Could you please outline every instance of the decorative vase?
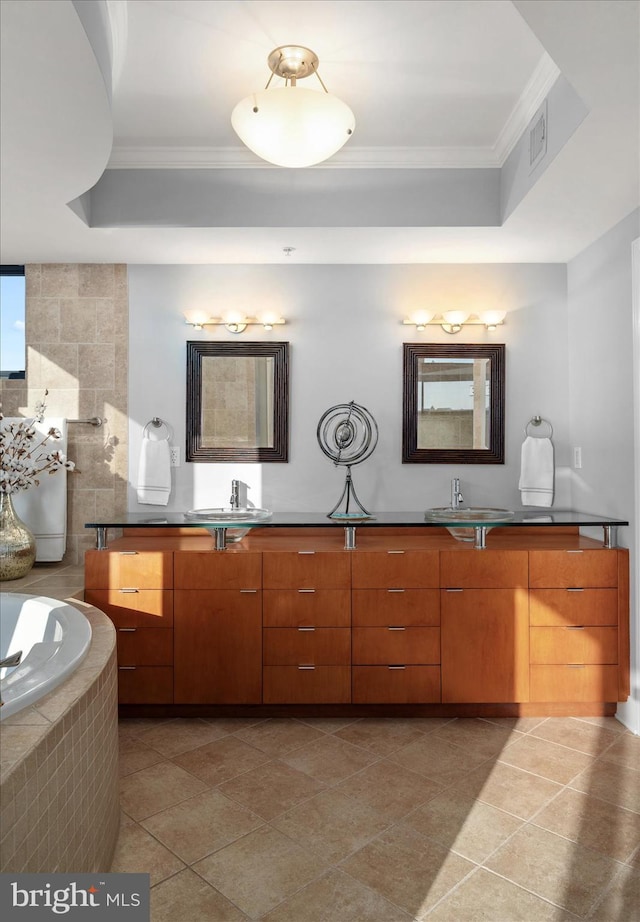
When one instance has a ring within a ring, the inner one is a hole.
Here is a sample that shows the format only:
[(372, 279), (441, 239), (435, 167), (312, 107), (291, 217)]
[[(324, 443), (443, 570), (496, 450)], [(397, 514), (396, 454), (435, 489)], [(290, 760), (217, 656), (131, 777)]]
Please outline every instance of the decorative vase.
[(34, 565), (36, 553), (36, 542), (32, 533), (16, 513), (12, 501), (11, 494), (0, 493), (0, 581), (19, 579), (26, 575)]

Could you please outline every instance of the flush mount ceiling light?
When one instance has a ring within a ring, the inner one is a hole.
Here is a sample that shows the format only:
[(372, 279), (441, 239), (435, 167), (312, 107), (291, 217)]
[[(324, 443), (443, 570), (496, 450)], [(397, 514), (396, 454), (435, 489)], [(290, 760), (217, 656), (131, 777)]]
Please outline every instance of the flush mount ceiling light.
[[(276, 165), (291, 168), (307, 167), (322, 162), (337, 152), (351, 136), (355, 127), (355, 116), (346, 104), (328, 92), (318, 73), (319, 59), (313, 51), (303, 46), (285, 45), (273, 50), (268, 57), (268, 66), (272, 72), (264, 90), (254, 93), (240, 101), (233, 110), (231, 118), (232, 126), (244, 144), (261, 158)], [(313, 74), (318, 77), (323, 91), (300, 88), (296, 82)], [(269, 88), (274, 75), (284, 78), (286, 85)]]

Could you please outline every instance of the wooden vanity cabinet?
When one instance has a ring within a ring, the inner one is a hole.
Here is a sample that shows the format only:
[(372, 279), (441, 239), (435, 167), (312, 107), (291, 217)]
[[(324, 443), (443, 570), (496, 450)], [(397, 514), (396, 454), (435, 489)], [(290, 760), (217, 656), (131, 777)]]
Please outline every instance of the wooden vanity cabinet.
[(467, 554), (455, 551), (441, 553), (442, 683), (442, 703), (491, 703), (528, 702), (529, 695), (528, 553), (524, 550), (488, 550)]
[(351, 562), (348, 552), (307, 550), (264, 552), (263, 559), (263, 699), (265, 704), (348, 704), (351, 700), (351, 625), (350, 598)]
[(353, 702), (357, 704), (404, 704), (435, 702), (440, 701), (440, 619), (439, 580), (439, 551), (392, 548), (384, 550), (354, 551), (352, 563), (352, 630)]
[(175, 704), (260, 704), (262, 699), (262, 562), (260, 554), (228, 551), (223, 553), (178, 551), (174, 555), (174, 653), (175, 657), (174, 700)]
[(629, 696), (629, 579), (627, 550), (603, 548), (576, 533), (571, 534), (528, 539), (508, 533), (481, 552), (445, 537), (424, 541), (406, 533), (362, 536), (362, 545), (348, 551), (336, 546), (335, 538), (300, 534), (300, 540), (262, 538), (222, 552), (214, 551), (209, 536), (157, 535), (152, 538), (125, 535), (105, 551), (89, 550), (85, 558), (85, 599), (111, 617), (117, 633), (119, 701), (124, 706), (168, 706), (167, 712), (192, 713), (218, 706), (291, 705), (417, 706), (432, 714), (487, 713), (566, 714), (613, 713), (613, 703)]
[(101, 551), (89, 550), (85, 557), (85, 600), (106, 613), (112, 621), (116, 630), (118, 665), (118, 681), (119, 701), (124, 704), (171, 704), (173, 700), (173, 554), (166, 551)]
[(618, 551), (570, 549), (566, 550), (530, 552), (530, 586), (531, 702), (588, 702), (617, 700), (619, 671), (618, 582)]

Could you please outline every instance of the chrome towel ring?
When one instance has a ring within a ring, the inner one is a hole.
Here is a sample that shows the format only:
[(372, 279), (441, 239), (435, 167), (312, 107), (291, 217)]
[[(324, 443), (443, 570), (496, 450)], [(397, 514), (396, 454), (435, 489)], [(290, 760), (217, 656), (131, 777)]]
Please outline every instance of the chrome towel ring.
[(525, 427), (525, 436), (530, 436), (529, 427), (539, 427), (544, 424), (548, 427), (549, 431), (547, 435), (536, 436), (542, 438), (546, 437), (551, 438), (553, 435), (553, 425), (547, 420), (538, 415), (536, 415), (529, 420)]
[(143, 430), (143, 438), (146, 438), (149, 428), (152, 427), (155, 429), (159, 429), (162, 427), (164, 427), (166, 431), (166, 439), (168, 440), (172, 438), (172, 432), (168, 424), (159, 417), (153, 417), (145, 426)]

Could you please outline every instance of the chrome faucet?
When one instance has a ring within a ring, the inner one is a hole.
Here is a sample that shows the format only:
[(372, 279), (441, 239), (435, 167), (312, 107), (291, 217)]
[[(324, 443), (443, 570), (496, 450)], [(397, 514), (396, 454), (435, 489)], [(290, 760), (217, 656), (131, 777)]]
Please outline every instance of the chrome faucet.
[(453, 478), (451, 482), (451, 508), (456, 509), (460, 508), (460, 504), (465, 500), (460, 490), (460, 482), (459, 478)]
[[(10, 655), (0, 661), (0, 668), (9, 667), (15, 667), (20, 663), (22, 655), (22, 651), (18, 651), (18, 652)], [(0, 699), (0, 707), (5, 703)]]
[(232, 509), (240, 509), (240, 484), (239, 480), (232, 480), (231, 490), (230, 505)]

